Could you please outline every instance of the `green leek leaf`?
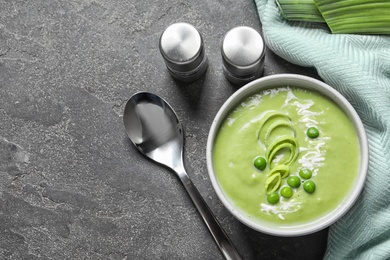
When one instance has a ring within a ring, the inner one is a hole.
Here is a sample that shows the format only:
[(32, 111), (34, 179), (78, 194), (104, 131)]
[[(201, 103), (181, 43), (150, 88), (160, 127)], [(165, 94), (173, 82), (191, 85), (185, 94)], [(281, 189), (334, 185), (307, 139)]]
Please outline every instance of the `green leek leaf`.
[(314, 0), (318, 8), (329, 27), (332, 33), (377, 34), (390, 34), (390, 0)]
[(319, 22), (324, 22), (324, 20), (316, 5), (313, 0), (276, 0), (278, 6), (284, 18), (291, 21), (298, 21)]

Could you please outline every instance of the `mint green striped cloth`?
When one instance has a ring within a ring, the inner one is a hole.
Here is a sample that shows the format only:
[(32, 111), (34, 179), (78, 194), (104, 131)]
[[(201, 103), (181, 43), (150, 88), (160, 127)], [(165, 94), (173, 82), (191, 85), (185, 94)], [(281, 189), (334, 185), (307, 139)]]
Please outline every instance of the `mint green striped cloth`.
[(332, 34), (325, 24), (316, 24), (304, 22), (288, 22), (282, 17), (274, 0), (255, 0), (263, 30), (264, 39), (268, 47), (279, 56), (292, 63), (307, 67), (314, 67), (325, 82), (336, 89), (348, 99), (360, 116), (365, 127), (369, 141), (370, 155), (369, 171), (365, 188), (354, 207), (344, 216), (330, 227), (325, 259), (352, 259), (371, 260), (390, 259), (390, 36), (349, 35), (345, 34)]

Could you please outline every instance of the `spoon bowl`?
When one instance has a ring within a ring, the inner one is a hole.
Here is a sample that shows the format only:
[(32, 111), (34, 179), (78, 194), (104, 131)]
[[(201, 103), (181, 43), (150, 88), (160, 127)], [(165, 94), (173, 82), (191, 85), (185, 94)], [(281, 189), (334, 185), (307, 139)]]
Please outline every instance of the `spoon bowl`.
[(182, 163), (183, 154), (182, 150), (183, 144), (183, 132), (182, 127), (175, 113), (168, 103), (159, 97), (149, 92), (139, 92), (130, 98), (125, 107), (123, 120), (128, 135), (130, 139), (139, 151), (151, 159), (172, 169), (173, 170)]
[(123, 120), (127, 134), (132, 142), (141, 153), (158, 163), (166, 166), (176, 173), (189, 195), (211, 233), (216, 243), (220, 249), (225, 259), (241, 259), (240, 255), (224, 231), (200, 194), (191, 181), (186, 172), (183, 161), (183, 147), (184, 143), (183, 130), (176, 114), (169, 104), (162, 98), (149, 92), (140, 92), (133, 95), (128, 101), (124, 110)]

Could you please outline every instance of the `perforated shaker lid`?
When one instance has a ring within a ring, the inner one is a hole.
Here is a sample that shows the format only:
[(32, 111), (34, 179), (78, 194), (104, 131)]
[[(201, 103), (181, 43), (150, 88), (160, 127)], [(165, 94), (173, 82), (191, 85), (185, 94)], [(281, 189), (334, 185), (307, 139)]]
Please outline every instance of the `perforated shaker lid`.
[(187, 23), (176, 23), (169, 26), (162, 34), (160, 38), (160, 43), (159, 45), (160, 51), (165, 61), (167, 66), (172, 69), (179, 72), (185, 72), (193, 70), (198, 67), (202, 60), (204, 55), (203, 46), (203, 40), (200, 34), (195, 27)]
[(240, 26), (234, 28), (227, 32), (223, 40), (221, 53), (222, 51), (223, 62), (227, 70), (238, 76), (247, 76), (255, 74), (262, 69), (265, 52), (265, 48), (263, 40), (261, 36), (257, 31), (250, 27), (244, 26)]

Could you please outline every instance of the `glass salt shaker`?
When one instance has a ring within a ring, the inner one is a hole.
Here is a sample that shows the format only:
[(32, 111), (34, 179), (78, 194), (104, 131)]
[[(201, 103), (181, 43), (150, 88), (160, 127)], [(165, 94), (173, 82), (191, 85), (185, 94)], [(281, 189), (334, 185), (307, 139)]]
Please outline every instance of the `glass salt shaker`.
[(183, 82), (191, 82), (197, 80), (206, 72), (208, 65), (208, 61), (205, 52), (203, 39), (201, 35), (195, 27), (187, 23), (179, 22), (181, 23), (175, 23), (166, 28), (166, 29), (162, 34), (159, 41), (159, 48), (167, 68), (172, 77)]

